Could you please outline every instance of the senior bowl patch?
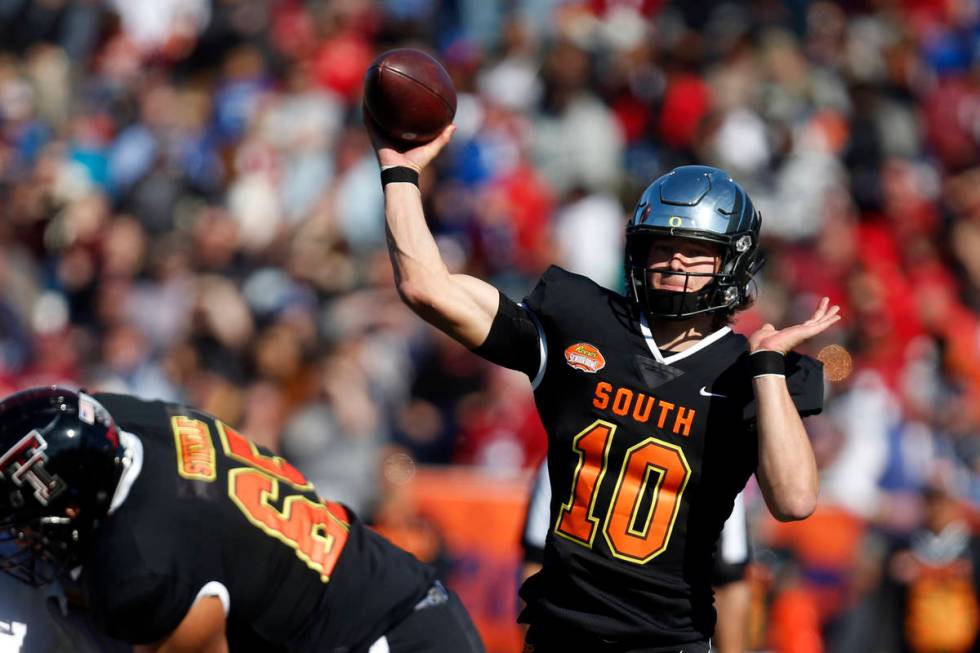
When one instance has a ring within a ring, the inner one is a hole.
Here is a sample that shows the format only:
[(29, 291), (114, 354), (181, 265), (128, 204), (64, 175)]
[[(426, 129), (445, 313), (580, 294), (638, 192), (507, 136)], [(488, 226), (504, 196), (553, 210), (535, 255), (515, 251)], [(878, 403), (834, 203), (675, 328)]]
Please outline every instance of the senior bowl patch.
[(605, 360), (599, 349), (588, 343), (581, 342), (569, 346), (565, 351), (565, 357), (568, 365), (575, 369), (589, 373), (595, 373), (605, 366)]

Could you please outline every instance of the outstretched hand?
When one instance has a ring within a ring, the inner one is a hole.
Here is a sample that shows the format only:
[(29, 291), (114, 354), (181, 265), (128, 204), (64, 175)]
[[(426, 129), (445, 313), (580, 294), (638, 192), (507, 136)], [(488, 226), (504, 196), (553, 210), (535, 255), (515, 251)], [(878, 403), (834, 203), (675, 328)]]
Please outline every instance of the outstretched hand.
[(840, 307), (836, 305), (829, 307), (829, 297), (824, 297), (811, 317), (803, 323), (778, 330), (771, 324), (766, 324), (749, 337), (749, 344), (750, 352), (762, 350), (771, 350), (778, 351), (784, 354), (797, 347), (804, 342), (821, 333), (842, 318), (839, 314)]
[(434, 159), (450, 140), (456, 129), (455, 125), (450, 124), (432, 141), (401, 152), (392, 141), (386, 138), (366, 110), (362, 110), (366, 129), (371, 139), (379, 163), (382, 167), (397, 166), (404, 166), (412, 168), (420, 172)]

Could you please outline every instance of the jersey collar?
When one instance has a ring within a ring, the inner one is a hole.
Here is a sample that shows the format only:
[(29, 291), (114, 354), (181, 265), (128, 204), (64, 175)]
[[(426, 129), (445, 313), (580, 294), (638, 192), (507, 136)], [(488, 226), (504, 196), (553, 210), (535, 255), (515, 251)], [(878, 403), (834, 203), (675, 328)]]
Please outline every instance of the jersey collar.
[(124, 468), (111, 502), (108, 514), (114, 513), (126, 500), (133, 484), (140, 474), (143, 460), (143, 445), (136, 435), (119, 429), (120, 441), (125, 451), (123, 462)]
[(653, 356), (657, 361), (668, 365), (688, 357), (712, 344), (726, 335), (732, 330), (726, 326), (719, 329), (705, 337), (696, 344), (680, 352), (664, 357), (655, 341), (646, 316), (645, 312), (640, 311), (640, 326), (641, 332), (646, 343)]
[[(119, 429), (120, 442), (124, 450), (123, 463), (124, 468), (111, 501), (107, 514), (111, 515), (122, 505), (128, 496), (133, 484), (138, 478), (142, 468), (143, 458), (143, 447), (139, 438), (134, 434)], [(70, 570), (69, 574), (72, 579), (77, 581), (81, 575), (84, 566), (80, 565)]]

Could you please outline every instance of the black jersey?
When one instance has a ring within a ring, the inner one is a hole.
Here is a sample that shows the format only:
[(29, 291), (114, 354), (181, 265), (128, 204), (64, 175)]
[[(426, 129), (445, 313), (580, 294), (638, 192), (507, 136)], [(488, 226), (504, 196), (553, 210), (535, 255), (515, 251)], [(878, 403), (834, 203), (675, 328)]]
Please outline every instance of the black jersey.
[(208, 583), (221, 583), (229, 594), (227, 634), (231, 651), (363, 652), (391, 626), (406, 617), (432, 584), (430, 569), (368, 529), (346, 507), (320, 499), (305, 478), (288, 462), (249, 442), (232, 428), (197, 410), (162, 402), (148, 402), (121, 395), (97, 395), (122, 430), (137, 434), (143, 449), (142, 468), (124, 503), (103, 522), (81, 577), (96, 620), (109, 636), (135, 643), (153, 642), (167, 636), (182, 621), (199, 593)]
[[(711, 555), (734, 502), (758, 463), (754, 395), (748, 363), (747, 339), (724, 328), (684, 352), (666, 357), (657, 349), (645, 320), (625, 297), (605, 289), (586, 278), (552, 266), (524, 303), (540, 325), (545, 355), (535, 382), (535, 401), (549, 437), (548, 466), (552, 489), (550, 524), (542, 571), (525, 582), (520, 594), (528, 605), (520, 620), (586, 631), (609, 641), (654, 647), (708, 640), (715, 626), (711, 595)], [(787, 379), (794, 401), (802, 415), (818, 413), (822, 406), (822, 369), (816, 361), (793, 354), (787, 357)]]
[[(732, 512), (724, 524), (719, 537), (719, 542), (713, 558), (712, 584), (715, 588), (744, 579), (751, 554), (747, 517), (743, 496), (739, 494), (735, 500)], [(524, 562), (542, 564), (550, 523), (551, 485), (546, 462), (540, 465), (535, 476), (526, 511), (521, 540)]]

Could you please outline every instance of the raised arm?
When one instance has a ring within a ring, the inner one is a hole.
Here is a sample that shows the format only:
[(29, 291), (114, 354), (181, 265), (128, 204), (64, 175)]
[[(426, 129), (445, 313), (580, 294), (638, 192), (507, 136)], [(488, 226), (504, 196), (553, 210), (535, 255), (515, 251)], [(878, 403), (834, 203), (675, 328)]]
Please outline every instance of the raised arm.
[[(494, 286), (470, 276), (450, 273), (439, 252), (435, 241), (426, 223), (419, 189), (411, 182), (392, 182), (385, 185), (385, 207), (387, 244), (394, 271), (397, 288), (402, 300), (418, 315), (468, 348), (476, 348), (486, 340), (498, 308), (499, 294)], [(365, 112), (366, 125), (382, 169), (401, 165), (421, 172), (438, 154), (451, 138), (456, 127), (449, 125), (435, 141), (400, 153), (373, 126)]]
[[(800, 520), (810, 515), (816, 507), (819, 487), (816, 463), (804, 425), (788, 390), (785, 377), (777, 374), (764, 374), (755, 376), (753, 383), (758, 409), (759, 455), (757, 473), (759, 484), (768, 507), (773, 516), (782, 521)], [(811, 318), (807, 322), (778, 331), (769, 323), (749, 338), (750, 352), (774, 351), (782, 355), (828, 328), (840, 319), (838, 306), (828, 307), (829, 301), (825, 296)]]

